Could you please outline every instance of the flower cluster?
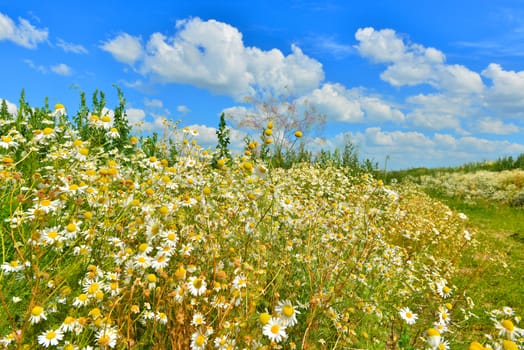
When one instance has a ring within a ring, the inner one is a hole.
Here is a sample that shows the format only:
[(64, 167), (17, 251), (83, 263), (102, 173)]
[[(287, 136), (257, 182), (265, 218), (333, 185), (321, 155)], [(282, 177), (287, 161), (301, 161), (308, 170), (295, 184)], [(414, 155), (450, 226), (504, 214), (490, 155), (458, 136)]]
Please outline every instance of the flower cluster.
[[(150, 144), (133, 139), (123, 149), (111, 148), (80, 135), (72, 125), (58, 125), (51, 114), (44, 129), (29, 130), (27, 124), (17, 126), (14, 119), (2, 120), (0, 179), (2, 247), (0, 295), (3, 317), (0, 321), (0, 346), (56, 347), (65, 349), (120, 348), (260, 349), (277, 348), (285, 343), (291, 348), (367, 348), (407, 335), (417, 347), (447, 344), (464, 336), (461, 325), (470, 318), (472, 302), (453, 282), (457, 275), (457, 253), (471, 245), (473, 232), (465, 234), (465, 217), (409, 187), (390, 188), (368, 175), (353, 177), (335, 168), (322, 168), (309, 164), (298, 164), (290, 169), (273, 169), (254, 157), (240, 156), (216, 167), (211, 166), (213, 154), (189, 139), (198, 131), (180, 131), (176, 156), (169, 159)], [(513, 320), (497, 320), (503, 339), (516, 343), (522, 333)], [(93, 128), (111, 132), (111, 120), (91, 118)], [(416, 337), (429, 327), (428, 340)]]

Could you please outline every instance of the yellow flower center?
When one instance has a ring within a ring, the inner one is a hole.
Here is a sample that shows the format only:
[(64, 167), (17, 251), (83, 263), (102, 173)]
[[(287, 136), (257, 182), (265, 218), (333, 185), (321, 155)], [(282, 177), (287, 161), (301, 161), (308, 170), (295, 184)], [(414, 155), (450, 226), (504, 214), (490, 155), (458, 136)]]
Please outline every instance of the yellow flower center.
[(84, 302), (88, 299), (87, 295), (82, 293), (82, 294), (79, 295), (78, 298), (80, 301)]
[(440, 336), (440, 334), (436, 329), (432, 328), (429, 328), (427, 332), (428, 336)]
[(277, 324), (275, 324), (271, 326), (270, 330), (272, 334), (278, 334), (280, 330), (280, 326)]
[(152, 274), (148, 274), (147, 278), (148, 282), (153, 283), (155, 283), (157, 279), (156, 275)]
[(58, 235), (59, 234), (55, 231), (52, 231), (48, 233), (48, 237), (52, 239), (55, 239)]
[(146, 243), (142, 243), (139, 247), (139, 251), (143, 253), (144, 252), (148, 249), (148, 244)]
[(12, 138), (9, 136), (2, 136), (2, 141), (8, 143), (12, 141)]
[(448, 286), (444, 286), (442, 290), (444, 294), (448, 294), (450, 292), (450, 288)]
[(44, 309), (40, 306), (37, 306), (33, 307), (33, 308), (31, 312), (32, 316), (35, 316), (36, 317), (42, 314), (43, 310)]
[(175, 272), (175, 277), (178, 279), (183, 279), (185, 277), (186, 271), (183, 267), (179, 267)]
[(196, 345), (198, 346), (202, 346), (205, 342), (205, 337), (202, 335), (198, 335), (195, 340)]
[(518, 350), (518, 348), (516, 344), (512, 341), (508, 340), (504, 340), (503, 343), (503, 349), (506, 350)]
[(73, 223), (71, 223), (66, 226), (66, 230), (69, 232), (75, 232), (77, 228), (75, 224)]
[(48, 340), (52, 340), (56, 338), (56, 333), (54, 331), (50, 331), (46, 333), (46, 339)]
[(49, 135), (53, 133), (53, 129), (48, 127), (46, 129), (45, 127), (43, 131), (44, 135)]
[(109, 123), (111, 120), (110, 116), (106, 115), (105, 115), (100, 119), (104, 122)]
[(79, 151), (80, 154), (84, 156), (87, 156), (89, 154), (89, 150), (86, 148), (81, 148)]
[(110, 337), (106, 334), (105, 334), (102, 336), (97, 340), (98, 344), (104, 347), (108, 346), (110, 342)]
[(291, 317), (294, 313), (294, 308), (290, 305), (285, 305), (282, 309), (283, 314), (287, 317)]
[(196, 278), (193, 282), (193, 286), (198, 289), (202, 287), (202, 280), (200, 278)]
[(507, 319), (503, 321), (502, 320), (501, 324), (507, 331), (512, 332), (513, 332), (514, 328), (515, 328), (514, 325), (511, 320)]
[(413, 316), (411, 312), (407, 312), (406, 314), (406, 318), (411, 319)]

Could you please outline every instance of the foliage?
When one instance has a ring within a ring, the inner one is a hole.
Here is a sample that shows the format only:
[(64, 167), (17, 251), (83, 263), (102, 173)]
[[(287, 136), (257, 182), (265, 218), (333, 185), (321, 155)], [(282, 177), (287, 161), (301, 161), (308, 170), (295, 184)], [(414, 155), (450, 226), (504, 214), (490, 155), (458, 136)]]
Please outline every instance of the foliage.
[(217, 163), (221, 158), (223, 160), (232, 161), (232, 157), (229, 149), (230, 139), (229, 135), (231, 131), (227, 128), (224, 113), (222, 113), (220, 117), (219, 125), (216, 133), (218, 141), (216, 148), (216, 152), (214, 153), (212, 163), (215, 168), (219, 167)]

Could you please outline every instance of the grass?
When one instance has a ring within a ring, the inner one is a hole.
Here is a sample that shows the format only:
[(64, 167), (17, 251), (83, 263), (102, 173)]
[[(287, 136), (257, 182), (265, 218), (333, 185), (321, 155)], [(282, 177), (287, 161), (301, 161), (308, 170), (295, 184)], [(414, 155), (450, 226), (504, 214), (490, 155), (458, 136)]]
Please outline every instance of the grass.
[[(524, 309), (524, 284), (521, 279), (524, 274), (524, 208), (499, 204), (485, 200), (469, 201), (460, 198), (445, 196), (435, 190), (426, 190), (429, 195), (440, 200), (452, 209), (467, 215), (473, 230), (478, 232), (476, 236), (479, 244), (475, 251), (462, 255), (461, 263), (463, 274), (462, 287), (467, 288), (468, 292), (478, 305), (477, 310), (484, 309), (490, 310), (510, 305), (519, 310)], [(491, 323), (487, 315), (479, 314), (480, 318), (486, 327), (490, 327)]]

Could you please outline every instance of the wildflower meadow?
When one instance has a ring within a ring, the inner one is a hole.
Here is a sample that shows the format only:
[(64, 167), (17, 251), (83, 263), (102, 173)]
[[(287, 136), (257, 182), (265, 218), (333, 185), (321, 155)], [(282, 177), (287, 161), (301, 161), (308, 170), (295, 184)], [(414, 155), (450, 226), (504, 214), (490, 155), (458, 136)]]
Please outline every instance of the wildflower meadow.
[[(479, 309), (468, 290), (460, 264), (462, 255), (477, 250), (477, 232), (464, 213), (454, 211), (410, 184), (387, 185), (370, 174), (340, 167), (298, 161), (287, 168), (277, 167), (260, 154), (271, 154), (273, 131), (280, 127), (269, 118), (262, 128), (260, 141), (248, 140), (244, 155), (230, 155), (224, 134), (217, 150), (201, 148), (193, 139), (198, 132), (166, 121), (163, 138), (134, 135), (125, 115), (125, 100), (119, 89), (119, 105), (112, 110), (106, 108), (103, 93), (93, 94), (93, 105), (88, 107), (83, 93), (78, 113), (69, 114), (70, 106), (32, 108), (22, 98), (16, 115), (8, 113), (5, 103), (0, 111), (0, 250), (0, 348), (19, 349), (309, 349), (524, 349), (524, 331), (519, 325), (521, 311), (508, 304), (494, 309)], [(296, 129), (288, 136), (298, 143), (306, 134)], [(490, 326), (478, 326), (480, 316), (489, 318)]]

